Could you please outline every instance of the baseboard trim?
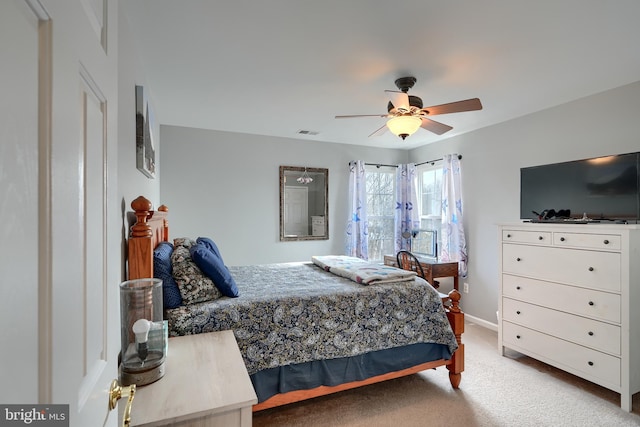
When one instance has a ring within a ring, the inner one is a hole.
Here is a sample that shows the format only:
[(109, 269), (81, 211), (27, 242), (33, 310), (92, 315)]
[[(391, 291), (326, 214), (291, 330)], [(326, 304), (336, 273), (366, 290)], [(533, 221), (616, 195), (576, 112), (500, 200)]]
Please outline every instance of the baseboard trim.
[(498, 327), (497, 323), (492, 323), (477, 317), (470, 315), (467, 313), (465, 313), (465, 320), (466, 322), (470, 322), (486, 328), (497, 332), (498, 331)]

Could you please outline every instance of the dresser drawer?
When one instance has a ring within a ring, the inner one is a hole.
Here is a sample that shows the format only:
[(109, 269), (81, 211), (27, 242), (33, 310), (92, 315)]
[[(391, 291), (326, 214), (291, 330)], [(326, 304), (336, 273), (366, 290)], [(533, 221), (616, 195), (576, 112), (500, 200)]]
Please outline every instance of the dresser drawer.
[(620, 309), (621, 305), (621, 295), (594, 290), (565, 285), (511, 275), (503, 273), (502, 280), (502, 295), (514, 299), (582, 316), (611, 322), (620, 323), (621, 319)]
[(503, 244), (503, 250), (502, 263), (504, 272), (539, 278), (539, 279), (599, 289), (614, 291), (621, 291), (621, 257), (619, 253), (607, 252), (601, 252), (553, 247), (533, 246), (514, 244)]
[(613, 385), (619, 387), (621, 383), (621, 364), (619, 358), (609, 355), (521, 326), (506, 321), (502, 323), (503, 331), (503, 345), (533, 356), (560, 368), (572, 372), (577, 373), (593, 381), (609, 386)]
[(528, 243), (547, 244), (551, 244), (552, 240), (552, 234), (549, 232), (529, 231), (517, 230), (508, 230), (506, 229), (502, 231), (502, 240), (505, 242)]
[(568, 232), (553, 232), (553, 244), (560, 247), (580, 248), (591, 249), (614, 250), (621, 250), (621, 235), (601, 234), (567, 233)]
[(502, 319), (575, 343), (597, 350), (620, 356), (621, 342), (620, 327), (615, 325), (566, 313), (508, 298), (503, 298)]

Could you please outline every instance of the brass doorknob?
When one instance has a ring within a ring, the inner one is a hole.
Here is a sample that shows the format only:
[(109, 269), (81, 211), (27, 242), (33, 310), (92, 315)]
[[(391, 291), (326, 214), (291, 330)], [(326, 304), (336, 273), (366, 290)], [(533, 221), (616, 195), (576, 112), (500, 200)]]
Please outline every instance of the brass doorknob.
[(118, 400), (123, 397), (128, 397), (123, 416), (123, 420), (122, 427), (129, 427), (131, 419), (130, 418), (132, 403), (134, 398), (136, 387), (135, 383), (129, 386), (123, 387), (119, 385), (118, 381), (114, 379), (111, 384), (109, 392), (109, 410), (116, 409)]

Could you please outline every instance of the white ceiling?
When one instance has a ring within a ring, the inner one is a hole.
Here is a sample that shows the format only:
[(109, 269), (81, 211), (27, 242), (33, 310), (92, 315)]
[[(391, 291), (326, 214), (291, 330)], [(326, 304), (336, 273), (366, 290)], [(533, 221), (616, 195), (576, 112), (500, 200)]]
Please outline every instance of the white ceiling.
[[(640, 0), (627, 0), (291, 0), (127, 0), (121, 4), (128, 19), (144, 71), (144, 79), (154, 105), (156, 119), (163, 124), (309, 140), (408, 149), (467, 132), (640, 80)], [(426, 106), (479, 97), (485, 107), (480, 111), (434, 116), (436, 120), (454, 127), (441, 137), (422, 129), (404, 141), (388, 132), (381, 137), (367, 137), (386, 122), (383, 117), (335, 119), (334, 115), (386, 113), (387, 89), (396, 90), (394, 79), (410, 75), (418, 79), (410, 94), (420, 96)], [(299, 130), (319, 132), (314, 136), (298, 135)]]

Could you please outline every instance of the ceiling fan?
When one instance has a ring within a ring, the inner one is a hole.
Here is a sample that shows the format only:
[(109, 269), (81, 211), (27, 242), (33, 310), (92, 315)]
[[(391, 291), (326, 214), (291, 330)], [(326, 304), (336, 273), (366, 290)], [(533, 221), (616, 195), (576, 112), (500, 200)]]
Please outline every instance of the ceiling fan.
[(384, 90), (393, 95), (387, 106), (388, 114), (354, 115), (344, 115), (334, 116), (338, 118), (371, 117), (382, 117), (389, 118), (386, 124), (372, 133), (370, 137), (384, 134), (387, 129), (404, 140), (408, 136), (414, 133), (421, 127), (436, 134), (441, 135), (453, 129), (451, 126), (432, 120), (428, 116), (468, 111), (481, 110), (482, 105), (479, 99), (475, 98), (423, 108), (422, 98), (407, 94), (408, 90), (412, 88), (417, 81), (415, 77), (402, 77), (394, 81), (399, 90)]

